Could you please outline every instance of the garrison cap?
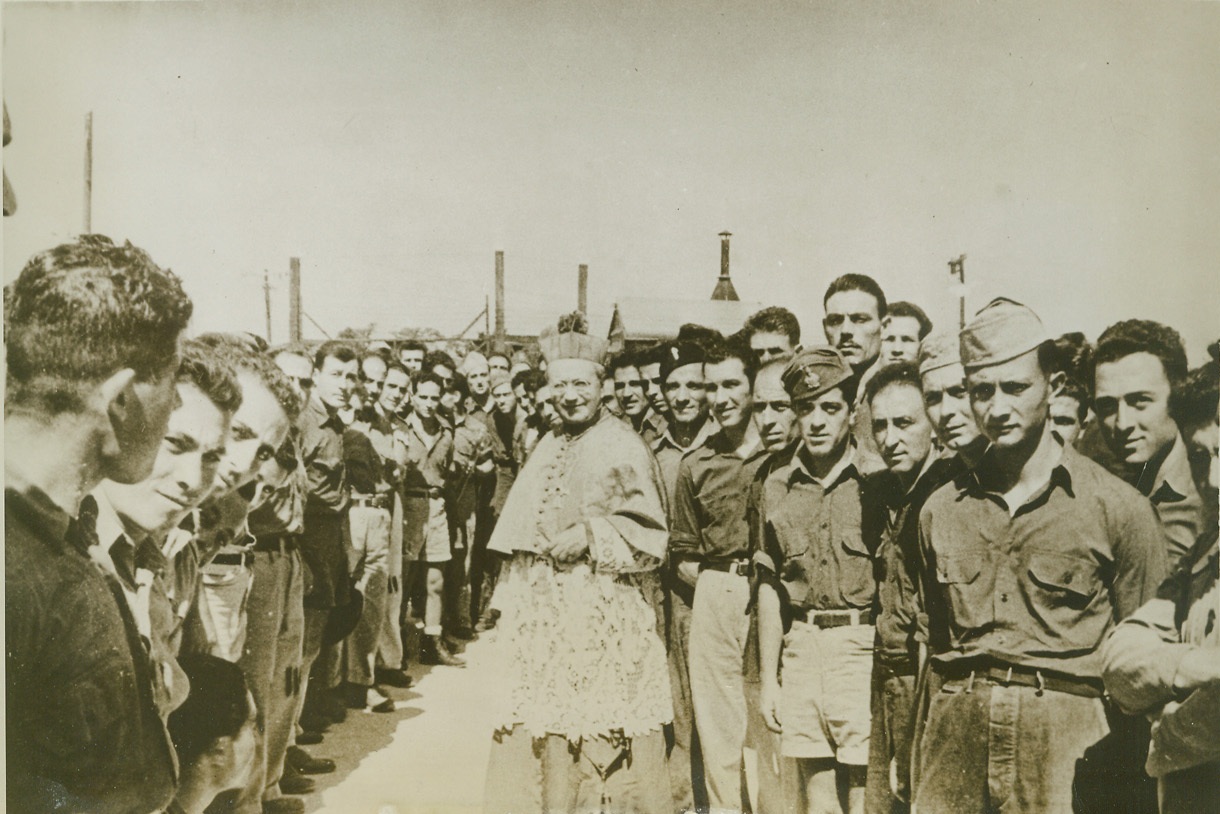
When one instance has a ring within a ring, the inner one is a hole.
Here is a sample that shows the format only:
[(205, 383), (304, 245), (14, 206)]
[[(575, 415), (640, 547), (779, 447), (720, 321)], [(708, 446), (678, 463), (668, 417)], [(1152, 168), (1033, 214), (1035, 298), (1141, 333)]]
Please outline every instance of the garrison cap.
[(512, 378), (508, 372), (496, 369), (492, 369), (489, 375), (490, 387), (491, 391), (503, 385), (509, 385), (511, 388)]
[(978, 312), (960, 333), (960, 356), (965, 369), (978, 368), (1006, 362), (1033, 350), (1050, 338), (1039, 317), (1027, 306), (1007, 298), (1000, 297), (993, 300)]
[(660, 376), (663, 381), (668, 378), (674, 370), (692, 364), (702, 364), (705, 360), (706, 354), (702, 345), (692, 341), (677, 341), (665, 346), (664, 354), (660, 356)]
[(794, 358), (790, 360), (781, 377), (785, 389), (794, 403), (814, 398), (850, 379), (854, 375), (850, 365), (838, 350), (829, 346), (814, 346), (800, 351)]
[(941, 331), (933, 334), (922, 340), (918, 357), (918, 371), (921, 376), (925, 373), (955, 364), (961, 364), (960, 340), (958, 334), (945, 331)]

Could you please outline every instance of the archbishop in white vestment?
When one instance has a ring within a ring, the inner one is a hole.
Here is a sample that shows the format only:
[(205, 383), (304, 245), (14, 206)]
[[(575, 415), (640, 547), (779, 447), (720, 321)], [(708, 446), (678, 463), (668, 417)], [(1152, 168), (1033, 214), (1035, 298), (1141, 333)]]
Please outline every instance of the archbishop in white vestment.
[(665, 812), (671, 807), (662, 726), (673, 718), (665, 649), (658, 627), (659, 575), (668, 540), (659, 471), (644, 442), (628, 426), (599, 408), (605, 343), (576, 330), (548, 331), (540, 339), (557, 410), (564, 421), (563, 431), (543, 438), (518, 476), (488, 546), (510, 557), (503, 567), (494, 602), (501, 612), (495, 640), (506, 672), (496, 678), (507, 704), (494, 736), (487, 783), (486, 810), (495, 814), (586, 811)]

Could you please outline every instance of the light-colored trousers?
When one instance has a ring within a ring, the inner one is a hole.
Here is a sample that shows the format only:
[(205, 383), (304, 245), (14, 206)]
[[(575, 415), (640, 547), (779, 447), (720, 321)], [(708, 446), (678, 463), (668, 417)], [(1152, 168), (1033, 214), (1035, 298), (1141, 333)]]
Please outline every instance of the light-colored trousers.
[(350, 531), (347, 554), (350, 573), (356, 578), (356, 586), (365, 599), (359, 623), (345, 643), (346, 681), (366, 687), (373, 685), (375, 663), (384, 620), (388, 581), (391, 515), (391, 510), (352, 505), (348, 516)]
[(747, 613), (749, 586), (747, 576), (706, 569), (699, 574), (691, 615), (689, 646), (689, 670), (692, 702), (701, 750), (709, 805), (712, 811), (742, 811), (744, 804), (743, 783), (745, 779), (751, 807), (757, 814), (778, 810), (780, 787), (777, 737), (765, 728), (758, 705), (759, 684), (744, 680), (744, 662), (751, 618)]
[(403, 524), (403, 507), (401, 495), (395, 494), (391, 516), (387, 571), (387, 588), (385, 606), (385, 617), (378, 643), (376, 666), (393, 670), (401, 669), (403, 660), (403, 650), (400, 614), (404, 597), (403, 572), (403, 545), (404, 541)]
[[(247, 603), (254, 574), (248, 566), (237, 564), (219, 564), (211, 562), (201, 568), (201, 587), (197, 597), (198, 627), (191, 650), (210, 654), (231, 662), (237, 662), (244, 651), (247, 629)], [(230, 546), (222, 548), (220, 554), (230, 554)]]

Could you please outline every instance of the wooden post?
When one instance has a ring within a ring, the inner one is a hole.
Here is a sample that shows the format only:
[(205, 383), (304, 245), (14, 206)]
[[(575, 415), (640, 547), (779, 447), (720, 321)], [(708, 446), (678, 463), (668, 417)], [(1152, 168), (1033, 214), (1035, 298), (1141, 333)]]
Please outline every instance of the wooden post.
[(271, 296), (271, 289), (269, 279), (269, 271), (264, 269), (264, 283), (263, 283), (265, 307), (265, 317), (266, 339), (270, 345), (272, 341), (272, 319)]
[(579, 312), (587, 316), (587, 296), (588, 274), (588, 267), (585, 263), (578, 266), (578, 308)]
[(302, 334), (301, 327), (302, 310), (301, 305), (301, 292), (300, 288), (301, 282), (299, 258), (293, 257), (290, 261), (289, 339), (291, 343), (300, 343)]
[(84, 234), (92, 234), (92, 219), (91, 215), (92, 203), (92, 159), (93, 127), (92, 110), (86, 114), (85, 126), (86, 132), (84, 180)]
[(964, 269), (965, 253), (958, 258), (949, 262), (949, 267), (951, 276), (957, 277), (960, 285), (959, 300), (959, 323), (960, 329), (964, 329), (966, 322), (966, 311)]
[(505, 284), (504, 251), (495, 251), (495, 336), (497, 344), (503, 344), (506, 338), (505, 317)]

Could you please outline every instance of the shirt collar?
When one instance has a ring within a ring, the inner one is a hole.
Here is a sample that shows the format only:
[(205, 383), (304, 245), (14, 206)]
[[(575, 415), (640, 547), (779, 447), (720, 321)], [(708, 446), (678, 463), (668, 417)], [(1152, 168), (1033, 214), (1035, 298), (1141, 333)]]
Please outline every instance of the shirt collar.
[(307, 404), (307, 409), (317, 420), (318, 425), (322, 427), (330, 426), (341, 434), (345, 428), (337, 413), (332, 411), (325, 405), (320, 400), (317, 396), (311, 396)]
[(1146, 493), (1154, 503), (1177, 502), (1185, 499), (1193, 486), (1193, 477), (1185, 443), (1179, 432), (1175, 438), (1169, 450), (1151, 479), (1151, 487)]
[(790, 487), (797, 478), (819, 485), (824, 491), (828, 491), (839, 482), (849, 477), (856, 478), (859, 474), (855, 464), (855, 445), (849, 444), (842, 457), (830, 470), (824, 478), (817, 478), (806, 466), (805, 457), (802, 453), (805, 447), (801, 442), (795, 448), (787, 477), (787, 483)]
[[(1060, 458), (1056, 465), (1052, 468), (1047, 486), (1025, 501), (1032, 504), (1043, 496), (1049, 494), (1057, 485), (1070, 497), (1075, 497), (1073, 484), (1085, 459), (1071, 445), (1062, 447)], [(991, 458), (994, 452), (990, 446), (984, 454), (977, 467), (965, 469), (958, 477), (955, 482), (959, 491), (959, 499), (969, 494), (977, 496), (995, 492), (986, 487), (979, 477), (979, 472), (989, 471)]]
[(755, 437), (754, 442), (743, 454), (738, 454), (738, 448), (729, 442), (726, 432), (722, 428), (709, 436), (704, 445), (717, 454), (734, 456), (744, 461), (754, 458), (763, 447), (760, 437)]
[(59, 546), (70, 545), (66, 538), (73, 518), (37, 487), (29, 485), (18, 488), (14, 478), (6, 473), (6, 510), (26, 517), (29, 524), (38, 537)]
[(666, 426), (665, 430), (659, 434), (657, 439), (654, 443), (654, 451), (658, 451), (667, 445), (681, 452), (687, 452), (698, 448), (706, 444), (713, 434), (713, 425), (709, 418), (705, 419), (699, 430), (689, 446), (682, 446), (674, 439), (672, 430), (674, 425), (670, 423)]

